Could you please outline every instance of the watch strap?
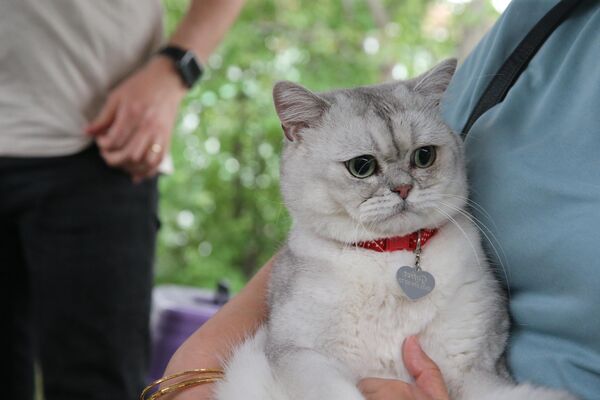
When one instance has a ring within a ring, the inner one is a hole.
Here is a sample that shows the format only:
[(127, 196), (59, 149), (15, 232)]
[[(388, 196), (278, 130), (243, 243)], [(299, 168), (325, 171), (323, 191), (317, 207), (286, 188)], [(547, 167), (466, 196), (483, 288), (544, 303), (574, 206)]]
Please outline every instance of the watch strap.
[(158, 54), (166, 56), (173, 60), (175, 68), (186, 86), (190, 88), (200, 79), (203, 73), (203, 68), (192, 51), (173, 45), (169, 45), (160, 49), (157, 53)]
[(177, 61), (183, 57), (187, 51), (181, 47), (169, 45), (162, 48), (158, 51), (158, 55), (159, 54), (165, 55), (172, 59)]

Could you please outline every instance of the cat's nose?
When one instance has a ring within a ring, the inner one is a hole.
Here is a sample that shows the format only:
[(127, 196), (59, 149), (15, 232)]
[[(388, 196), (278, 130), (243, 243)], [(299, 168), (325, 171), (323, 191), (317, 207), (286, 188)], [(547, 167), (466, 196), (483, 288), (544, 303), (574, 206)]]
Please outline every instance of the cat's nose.
[(404, 184), (396, 187), (392, 189), (393, 192), (398, 193), (398, 194), (402, 199), (406, 199), (407, 198), (409, 193), (413, 187), (411, 184)]

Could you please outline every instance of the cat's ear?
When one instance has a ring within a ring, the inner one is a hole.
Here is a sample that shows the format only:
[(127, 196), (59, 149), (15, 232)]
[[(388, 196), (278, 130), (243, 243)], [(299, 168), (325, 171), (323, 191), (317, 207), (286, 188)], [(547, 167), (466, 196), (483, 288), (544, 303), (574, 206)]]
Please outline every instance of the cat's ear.
[(304, 128), (315, 126), (320, 120), (329, 107), (329, 103), (317, 95), (297, 84), (287, 81), (282, 81), (276, 83), (273, 89), (273, 94), (274, 104), (285, 134), (288, 140), (293, 141), (298, 139), (298, 132)]
[(429, 97), (441, 98), (443, 94), (446, 90), (456, 69), (457, 63), (456, 59), (452, 58), (441, 62), (425, 73), (411, 80), (409, 85), (413, 91)]

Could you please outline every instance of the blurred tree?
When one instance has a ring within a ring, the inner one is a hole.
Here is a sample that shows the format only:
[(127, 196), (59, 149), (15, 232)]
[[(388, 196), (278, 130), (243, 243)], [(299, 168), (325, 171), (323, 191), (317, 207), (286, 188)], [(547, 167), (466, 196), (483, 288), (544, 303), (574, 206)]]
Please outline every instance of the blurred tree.
[[(404, 79), (424, 71), (442, 58), (465, 54), (485, 28), (493, 22), (498, 14), (489, 1), (470, 0), (350, 0), (328, 1), (288, 0), (254, 0), (248, 2), (242, 14), (218, 52), (207, 61), (205, 78), (191, 92), (184, 102), (173, 139), (172, 152), (176, 172), (161, 179), (162, 204), (161, 209), (162, 228), (159, 241), (157, 281), (212, 287), (220, 279), (227, 278), (237, 291), (250, 275), (274, 253), (284, 239), (290, 221), (279, 195), (278, 182), (278, 164), (282, 138), (280, 126), (271, 102), (271, 88), (275, 81), (285, 79), (299, 82), (314, 90), (371, 84), (391, 79)], [(188, 0), (164, 0), (166, 31), (171, 32), (187, 7)]]

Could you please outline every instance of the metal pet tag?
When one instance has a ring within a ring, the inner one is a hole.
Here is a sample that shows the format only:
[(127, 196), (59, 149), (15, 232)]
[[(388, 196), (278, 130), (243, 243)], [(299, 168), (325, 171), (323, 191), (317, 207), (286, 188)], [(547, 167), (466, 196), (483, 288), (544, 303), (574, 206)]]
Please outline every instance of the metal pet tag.
[(435, 288), (435, 279), (431, 274), (417, 267), (404, 266), (397, 269), (396, 278), (398, 283), (405, 294), (413, 301), (423, 297), (430, 293)]

